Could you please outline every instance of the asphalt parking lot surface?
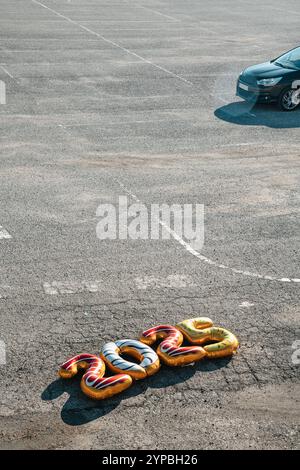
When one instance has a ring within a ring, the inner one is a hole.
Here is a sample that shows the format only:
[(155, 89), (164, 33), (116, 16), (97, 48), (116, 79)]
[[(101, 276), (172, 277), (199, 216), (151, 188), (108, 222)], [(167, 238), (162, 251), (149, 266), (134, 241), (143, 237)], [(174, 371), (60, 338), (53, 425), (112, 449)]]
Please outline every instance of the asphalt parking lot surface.
[[(250, 65), (266, 61), (299, 44), (299, 1), (254, 1), (138, 0), (0, 0), (0, 79), (6, 85), (6, 104), (0, 104), (1, 140), (0, 179), (0, 327), (2, 348), (0, 449), (198, 449), (299, 448), (299, 365), (293, 363), (293, 345), (299, 338), (299, 177), (300, 111), (284, 114), (271, 105), (252, 108), (235, 97), (235, 83), (240, 71)], [(105, 341), (123, 338), (137, 338), (145, 328), (203, 315), (236, 333), (241, 344), (238, 354), (230, 360), (206, 361), (178, 369), (165, 367), (151, 378), (136, 383), (123, 394), (102, 402), (94, 402), (81, 394), (78, 379), (68, 382), (57, 378), (58, 365), (72, 355), (82, 352), (98, 353)], [(205, 205), (205, 243), (198, 258), (177, 240), (99, 240), (96, 235), (98, 205), (105, 203), (116, 204), (122, 194), (149, 204), (201, 203)]]

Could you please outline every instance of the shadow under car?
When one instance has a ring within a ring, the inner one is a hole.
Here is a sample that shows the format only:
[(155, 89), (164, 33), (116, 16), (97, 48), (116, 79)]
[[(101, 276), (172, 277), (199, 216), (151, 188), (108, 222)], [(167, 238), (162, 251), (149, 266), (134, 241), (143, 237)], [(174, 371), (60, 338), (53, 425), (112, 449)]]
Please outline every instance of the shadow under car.
[(242, 101), (238, 101), (226, 105), (216, 109), (214, 113), (216, 117), (224, 121), (235, 124), (249, 126), (262, 126), (279, 129), (294, 128), (300, 128), (300, 107), (290, 113), (279, 111), (275, 106), (269, 105), (258, 105), (258, 104), (250, 106), (248, 102)]

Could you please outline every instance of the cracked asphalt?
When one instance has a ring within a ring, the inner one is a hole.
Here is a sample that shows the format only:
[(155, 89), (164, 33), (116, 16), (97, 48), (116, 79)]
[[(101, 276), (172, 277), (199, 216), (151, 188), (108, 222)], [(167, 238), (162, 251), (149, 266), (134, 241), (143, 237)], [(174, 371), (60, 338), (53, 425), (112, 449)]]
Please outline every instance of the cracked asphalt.
[[(293, 344), (300, 339), (299, 318), (299, 144), (300, 110), (286, 115), (273, 107), (250, 107), (235, 97), (235, 82), (240, 71), (248, 65), (264, 62), (299, 44), (300, 9), (298, 0), (279, 1), (189, 0), (111, 0), (0, 0), (0, 79), (6, 85), (6, 104), (0, 104), (1, 142), (0, 175), (0, 341), (5, 345), (6, 361), (0, 361), (0, 449), (299, 449), (299, 365), (292, 362)], [(203, 314), (238, 335), (241, 345), (235, 358), (202, 362), (178, 369), (164, 367), (155, 376), (137, 383), (121, 395), (100, 403), (91, 401), (80, 392), (78, 379), (63, 381), (57, 378), (58, 366), (70, 356), (82, 352), (97, 353), (107, 340), (138, 337), (141, 331), (161, 323), (173, 324)], [(201, 254), (213, 264), (196, 257), (174, 240), (100, 240), (96, 237), (97, 207), (104, 203), (117, 204), (119, 196), (125, 195), (123, 185), (149, 207), (151, 203), (205, 204), (205, 241)]]

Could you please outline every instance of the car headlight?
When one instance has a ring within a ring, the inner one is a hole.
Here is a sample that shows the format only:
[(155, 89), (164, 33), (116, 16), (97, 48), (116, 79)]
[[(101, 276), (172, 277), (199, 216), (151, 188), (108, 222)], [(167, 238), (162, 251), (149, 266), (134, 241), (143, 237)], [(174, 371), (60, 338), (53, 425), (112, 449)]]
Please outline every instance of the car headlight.
[(273, 86), (277, 84), (283, 78), (281, 77), (276, 77), (278, 78), (262, 79), (257, 81), (257, 84), (263, 86)]

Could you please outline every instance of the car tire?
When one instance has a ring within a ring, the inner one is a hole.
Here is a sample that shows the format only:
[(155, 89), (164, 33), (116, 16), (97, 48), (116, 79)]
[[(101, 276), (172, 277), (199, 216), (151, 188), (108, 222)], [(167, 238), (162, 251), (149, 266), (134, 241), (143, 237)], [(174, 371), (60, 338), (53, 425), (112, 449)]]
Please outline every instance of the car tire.
[(291, 88), (287, 88), (282, 91), (282, 92), (279, 97), (277, 102), (279, 109), (283, 111), (288, 112), (296, 110), (299, 106), (300, 102), (298, 103), (293, 102), (292, 97), (296, 90), (295, 90)]

